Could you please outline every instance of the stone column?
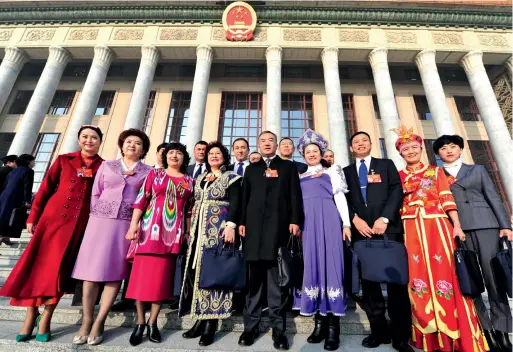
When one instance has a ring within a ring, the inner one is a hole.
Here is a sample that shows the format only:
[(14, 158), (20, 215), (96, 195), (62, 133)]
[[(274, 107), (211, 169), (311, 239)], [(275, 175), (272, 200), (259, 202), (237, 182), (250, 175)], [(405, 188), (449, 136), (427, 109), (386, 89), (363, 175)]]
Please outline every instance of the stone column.
[(206, 100), (207, 100), (210, 71), (214, 53), (212, 47), (205, 45), (199, 45), (196, 50), (197, 59), (190, 106), (186, 137), (186, 142), (187, 150), (193, 160), (194, 145), (202, 138), (203, 128), (205, 116)]
[(265, 53), (267, 64), (267, 74), (266, 97), (266, 124), (265, 130), (268, 130), (276, 134), (279, 142), (281, 138), (281, 74), (282, 48), (279, 46), (274, 45), (267, 48)]
[(513, 170), (511, 160), (511, 154), (513, 150), (513, 142), (511, 138), (503, 116), (484, 66), (482, 58), (483, 54), (481, 51), (471, 51), (462, 58), (460, 63), (464, 68), (480, 114), (487, 132), (493, 155), (498, 167), (510, 204), (513, 200)]
[(8, 154), (14, 154), (19, 155), (25, 153), (32, 154), (40, 130), (50, 105), (67, 63), (71, 60), (71, 56), (67, 50), (58, 46), (50, 46), (48, 59), (22, 119), (9, 150)]
[(156, 67), (160, 58), (160, 53), (158, 49), (151, 45), (144, 45), (141, 49), (142, 55), (140, 65), (131, 99), (128, 110), (125, 122), (124, 129), (134, 128), (138, 129), (142, 129), (144, 122), (144, 115), (146, 110), (147, 104), (153, 81)]
[(391, 130), (400, 126), (400, 123), (390, 74), (388, 66), (387, 56), (388, 50), (384, 47), (373, 49), (370, 53), (368, 59), (372, 68), (377, 97), (382, 125), (383, 127), (385, 144), (388, 157), (393, 160), (398, 170), (404, 169), (405, 164), (404, 160), (397, 151), (395, 147), (395, 143), (397, 139), (397, 135)]
[(321, 57), (323, 66), (328, 115), (328, 121), (330, 132), (330, 147), (334, 152), (338, 164), (345, 166), (349, 164), (349, 152), (346, 133), (346, 128), (344, 120), (341, 89), (339, 74), (338, 47), (327, 47), (322, 50)]
[(513, 79), (513, 72), (512, 74), (513, 66), (513, 58), (511, 57), (509, 57), (504, 64), (504, 65), (506, 68), (510, 77), (510, 79)]
[(5, 54), (0, 67), (0, 113), (3, 108), (21, 70), (26, 62), (28, 61), (28, 56), (23, 50), (13, 46), (9, 46), (5, 48)]
[(456, 133), (450, 113), (446, 102), (446, 98), (438, 72), (435, 59), (435, 50), (429, 49), (425, 49), (415, 56), (415, 61), (421, 76), (422, 82), (437, 136), (440, 136), (445, 134), (452, 135)]
[(100, 95), (102, 91), (109, 68), (114, 56), (113, 51), (104, 45), (97, 45), (94, 49), (95, 55), (89, 72), (75, 110), (67, 129), (66, 135), (60, 150), (60, 154), (72, 152), (78, 150), (77, 134), (82, 125), (91, 124), (95, 113)]

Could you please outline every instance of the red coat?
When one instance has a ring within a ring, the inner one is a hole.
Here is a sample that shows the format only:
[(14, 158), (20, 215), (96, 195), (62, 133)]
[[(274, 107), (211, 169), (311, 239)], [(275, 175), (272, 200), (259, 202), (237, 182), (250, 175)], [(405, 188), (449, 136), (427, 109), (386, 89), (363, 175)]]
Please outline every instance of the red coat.
[(91, 193), (94, 177), (103, 160), (100, 156), (96, 156), (89, 168), (93, 170), (93, 177), (81, 177), (77, 176), (77, 169), (83, 168), (84, 164), (79, 151), (59, 156), (49, 169), (34, 200), (27, 223), (32, 223), (36, 226), (34, 235), (0, 291), (0, 296), (12, 297), (19, 300), (43, 297), (58, 297), (64, 293), (73, 292), (73, 282), (71, 278), (71, 274), (88, 220)]

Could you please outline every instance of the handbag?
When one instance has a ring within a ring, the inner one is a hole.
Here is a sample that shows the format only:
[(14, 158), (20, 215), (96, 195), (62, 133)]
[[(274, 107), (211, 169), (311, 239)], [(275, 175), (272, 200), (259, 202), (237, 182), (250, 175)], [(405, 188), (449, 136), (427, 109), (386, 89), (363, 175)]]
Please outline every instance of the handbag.
[(406, 249), (403, 243), (395, 241), (389, 240), (387, 234), (383, 234), (383, 239), (369, 239), (357, 241), (353, 246), (354, 250), (358, 257), (360, 263), (361, 273), (361, 278), (365, 280), (385, 283), (389, 283), (403, 285), (407, 285), (409, 280), (408, 273), (408, 259)]
[(478, 257), (476, 252), (468, 249), (463, 241), (458, 238), (455, 239), (457, 247), (454, 252), (455, 266), (461, 292), (465, 296), (475, 298), (481, 295), (485, 289), (480, 267)]
[(350, 241), (346, 239), (344, 242), (344, 286), (346, 293), (358, 295), (360, 291), (360, 269), (359, 264), (358, 257), (351, 245)]
[[(284, 288), (291, 288), (302, 289), (304, 269), (304, 265), (302, 249), (302, 244), (300, 240), (291, 235), (287, 246), (278, 248), (278, 255), (277, 259), (278, 263), (278, 286)], [(297, 244), (296, 248), (293, 244)]]
[(202, 264), (199, 281), (199, 289), (215, 290), (240, 291), (245, 288), (245, 264), (243, 251), (239, 249), (233, 244), (225, 246), (223, 240), (219, 238), (218, 245), (203, 249)]
[(506, 237), (502, 237), (499, 241), (499, 245), (500, 249), (496, 256), (492, 260), (492, 266), (495, 275), (498, 288), (506, 292), (506, 294), (512, 299), (512, 246), (510, 241)]

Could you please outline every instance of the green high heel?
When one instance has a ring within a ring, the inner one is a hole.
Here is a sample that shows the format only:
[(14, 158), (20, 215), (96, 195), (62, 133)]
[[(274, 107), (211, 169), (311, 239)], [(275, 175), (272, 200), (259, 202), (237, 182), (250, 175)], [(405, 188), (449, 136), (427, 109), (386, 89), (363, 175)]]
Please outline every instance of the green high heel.
[[(32, 338), (32, 336), (34, 328), (33, 328), (31, 332), (26, 334), (18, 334), (15, 339), (17, 343), (18, 342), (25, 342)], [(37, 319), (41, 316), (40, 313), (36, 319), (36, 325), (37, 323)]]
[(36, 320), (36, 336), (35, 340), (39, 342), (48, 342), (51, 338), (51, 332), (50, 332), (43, 334), (39, 334), (38, 331), (39, 323), (41, 319), (42, 315), (40, 315)]

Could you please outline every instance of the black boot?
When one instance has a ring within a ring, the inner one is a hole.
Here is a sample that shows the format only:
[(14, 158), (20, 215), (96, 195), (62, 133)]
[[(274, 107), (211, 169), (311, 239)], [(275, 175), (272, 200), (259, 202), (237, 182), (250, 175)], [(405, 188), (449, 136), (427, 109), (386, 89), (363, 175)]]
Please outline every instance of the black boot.
[(200, 338), (199, 343), (200, 346), (208, 346), (212, 344), (214, 340), (215, 333), (217, 329), (217, 325), (218, 321), (214, 319), (210, 319), (212, 320), (207, 320), (205, 326), (204, 330)]
[(332, 351), (339, 349), (340, 339), (340, 324), (339, 317), (331, 314), (328, 317), (328, 333), (325, 341), (324, 348), (325, 350)]
[(501, 346), (500, 346), (495, 338), (495, 334), (493, 330), (484, 330), (484, 335), (486, 339), (488, 345), (490, 349), (490, 352), (500, 352), (501, 350)]
[(314, 329), (310, 336), (307, 338), (307, 342), (310, 343), (314, 344), (319, 343), (326, 337), (327, 329), (326, 330), (327, 324), (327, 318), (317, 313), (314, 318), (314, 322), (315, 324)]
[(161, 335), (156, 323), (152, 323), (154, 324), (148, 324), (148, 326), (147, 335), (150, 341), (156, 343), (160, 343), (161, 341)]
[(142, 341), (144, 333), (145, 327), (146, 329), (146, 324), (138, 324), (134, 329), (134, 330), (130, 337), (129, 342), (132, 346), (136, 346), (140, 344)]
[(200, 336), (203, 332), (205, 324), (205, 320), (197, 320), (193, 327), (187, 331), (182, 334), (182, 337), (187, 339), (196, 338)]
[(500, 347), (503, 351), (512, 351), (512, 345), (509, 339), (509, 337), (508, 333), (503, 332), (496, 330), (495, 331), (495, 339)]

